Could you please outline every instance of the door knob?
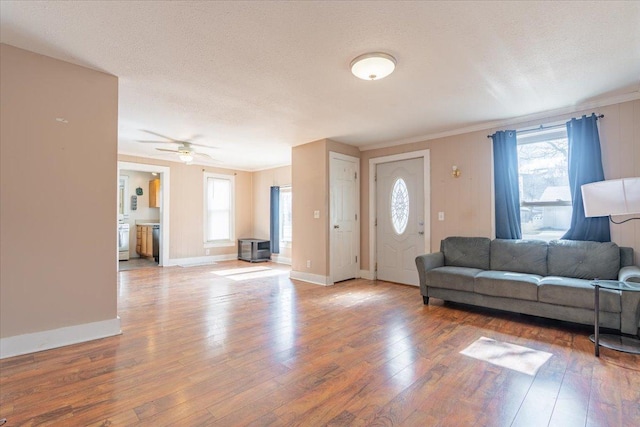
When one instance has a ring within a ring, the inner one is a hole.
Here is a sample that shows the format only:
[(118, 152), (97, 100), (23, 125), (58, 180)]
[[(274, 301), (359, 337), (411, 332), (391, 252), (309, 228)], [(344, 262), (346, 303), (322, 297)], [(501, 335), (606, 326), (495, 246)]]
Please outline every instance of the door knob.
[(333, 226), (335, 230), (336, 229), (339, 229), (340, 228), (339, 225), (338, 226), (337, 224)]
[(418, 234), (420, 235), (424, 235), (424, 231), (419, 231)]

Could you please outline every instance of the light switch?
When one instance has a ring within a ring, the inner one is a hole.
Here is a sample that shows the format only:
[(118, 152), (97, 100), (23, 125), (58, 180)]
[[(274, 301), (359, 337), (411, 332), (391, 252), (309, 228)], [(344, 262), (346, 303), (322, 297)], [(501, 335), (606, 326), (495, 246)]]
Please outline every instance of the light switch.
[(444, 221), (445, 217), (444, 212), (438, 212), (438, 220), (440, 221)]
[(320, 217), (320, 211), (318, 210), (314, 210), (314, 211), (313, 215), (314, 219), (319, 219)]

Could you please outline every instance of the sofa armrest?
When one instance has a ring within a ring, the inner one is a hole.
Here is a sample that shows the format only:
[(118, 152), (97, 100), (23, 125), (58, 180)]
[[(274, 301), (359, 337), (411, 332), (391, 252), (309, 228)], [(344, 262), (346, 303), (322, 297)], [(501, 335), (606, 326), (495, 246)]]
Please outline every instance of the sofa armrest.
[(620, 269), (618, 276), (618, 281), (626, 281), (640, 283), (640, 267), (636, 266), (627, 266)]
[(427, 292), (428, 282), (426, 273), (431, 269), (444, 266), (444, 254), (441, 252), (436, 252), (428, 254), (421, 255), (416, 257), (415, 261), (419, 276), (420, 288), (422, 296), (427, 296)]

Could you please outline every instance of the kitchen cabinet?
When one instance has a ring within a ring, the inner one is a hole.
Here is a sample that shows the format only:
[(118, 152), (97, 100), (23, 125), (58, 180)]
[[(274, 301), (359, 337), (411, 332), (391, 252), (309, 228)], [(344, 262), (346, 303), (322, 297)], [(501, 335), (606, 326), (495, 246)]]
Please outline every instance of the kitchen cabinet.
[(156, 177), (156, 179), (149, 181), (149, 207), (158, 208), (160, 207), (160, 179)]
[(136, 225), (136, 234), (137, 238), (136, 247), (136, 252), (144, 257), (150, 257), (154, 256), (153, 233), (153, 226)]

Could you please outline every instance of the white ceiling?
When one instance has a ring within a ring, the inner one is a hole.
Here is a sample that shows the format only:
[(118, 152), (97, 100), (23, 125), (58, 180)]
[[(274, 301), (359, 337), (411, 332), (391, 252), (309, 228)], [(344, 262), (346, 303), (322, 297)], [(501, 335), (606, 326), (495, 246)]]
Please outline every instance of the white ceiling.
[[(141, 130), (148, 130), (179, 139), (190, 139), (217, 149), (201, 149), (218, 159), (223, 167), (256, 170), (290, 163), (291, 147), (327, 137), (363, 149), (425, 139), (431, 136), (548, 111), (596, 102), (601, 99), (640, 93), (640, 2), (479, 2), (308, 2), (10, 1), (0, 1), (1, 42), (119, 76), (119, 152), (175, 160), (174, 156), (153, 149), (170, 145), (141, 144), (135, 140), (155, 138)], [(349, 65), (354, 56), (373, 51), (385, 51), (397, 58), (397, 69), (388, 79), (372, 82), (360, 80), (350, 74)]]

